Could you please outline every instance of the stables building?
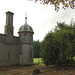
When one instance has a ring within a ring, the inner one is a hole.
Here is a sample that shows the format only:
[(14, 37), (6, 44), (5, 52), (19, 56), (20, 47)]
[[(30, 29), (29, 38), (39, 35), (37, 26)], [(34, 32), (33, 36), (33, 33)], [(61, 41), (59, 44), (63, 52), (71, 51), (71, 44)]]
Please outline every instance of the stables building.
[(6, 24), (4, 30), (4, 34), (0, 34), (0, 67), (3, 66), (8, 66), (12, 65), (25, 64), (26, 65), (33, 64), (33, 35), (34, 33), (32, 27), (27, 24), (27, 17), (25, 17), (25, 24), (19, 28), (18, 35), (19, 33), (19, 37), (14, 36), (13, 33), (14, 29), (13, 24), (13, 16), (15, 14), (9, 11), (7, 12), (6, 13)]

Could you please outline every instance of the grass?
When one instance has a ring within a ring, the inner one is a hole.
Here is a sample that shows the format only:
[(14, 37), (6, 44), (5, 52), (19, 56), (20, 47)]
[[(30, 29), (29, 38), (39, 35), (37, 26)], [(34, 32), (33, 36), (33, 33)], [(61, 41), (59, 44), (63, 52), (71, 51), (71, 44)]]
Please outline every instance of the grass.
[(42, 58), (34, 58), (33, 61), (34, 64), (41, 65), (45, 65), (43, 62)]

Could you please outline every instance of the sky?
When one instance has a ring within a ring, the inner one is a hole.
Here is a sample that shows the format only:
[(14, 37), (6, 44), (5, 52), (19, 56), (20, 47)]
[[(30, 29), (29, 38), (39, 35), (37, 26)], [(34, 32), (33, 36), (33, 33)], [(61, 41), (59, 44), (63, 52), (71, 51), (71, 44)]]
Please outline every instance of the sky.
[(35, 3), (34, 1), (22, 0), (0, 0), (0, 33), (3, 34), (4, 34), (4, 27), (6, 23), (6, 16), (5, 12), (10, 11), (14, 13), (13, 23), (14, 29), (14, 34), (15, 36), (19, 36), (18, 33), (19, 28), (23, 25), (24, 25), (25, 21), (25, 13), (27, 10), (27, 21), (28, 25), (30, 25), (33, 29), (34, 33), (33, 38), (36, 42), (36, 40), (42, 41), (48, 32), (54, 28), (57, 24), (57, 22), (61, 22), (59, 21), (63, 22), (65, 21), (68, 25), (73, 17), (74, 22), (75, 20), (75, 9), (70, 9), (70, 8), (65, 10), (61, 7), (59, 11), (57, 13), (54, 9), (54, 5), (44, 5), (39, 3), (41, 2), (37, 2)]

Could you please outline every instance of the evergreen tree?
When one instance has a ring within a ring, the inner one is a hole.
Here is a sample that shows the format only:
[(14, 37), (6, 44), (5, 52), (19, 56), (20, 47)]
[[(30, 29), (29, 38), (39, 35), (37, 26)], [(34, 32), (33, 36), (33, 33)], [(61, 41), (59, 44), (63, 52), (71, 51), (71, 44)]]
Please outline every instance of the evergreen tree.
[(33, 52), (34, 58), (40, 58), (40, 54), (41, 42), (40, 43), (38, 39), (37, 41), (34, 41), (33, 44)]

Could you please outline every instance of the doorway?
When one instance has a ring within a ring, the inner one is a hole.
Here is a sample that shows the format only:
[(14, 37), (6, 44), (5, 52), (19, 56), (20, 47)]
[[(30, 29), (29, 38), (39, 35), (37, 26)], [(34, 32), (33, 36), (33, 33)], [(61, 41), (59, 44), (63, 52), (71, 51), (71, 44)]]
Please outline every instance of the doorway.
[(20, 54), (20, 64), (22, 64), (23, 60), (22, 56), (23, 57), (22, 53), (20, 53)]

